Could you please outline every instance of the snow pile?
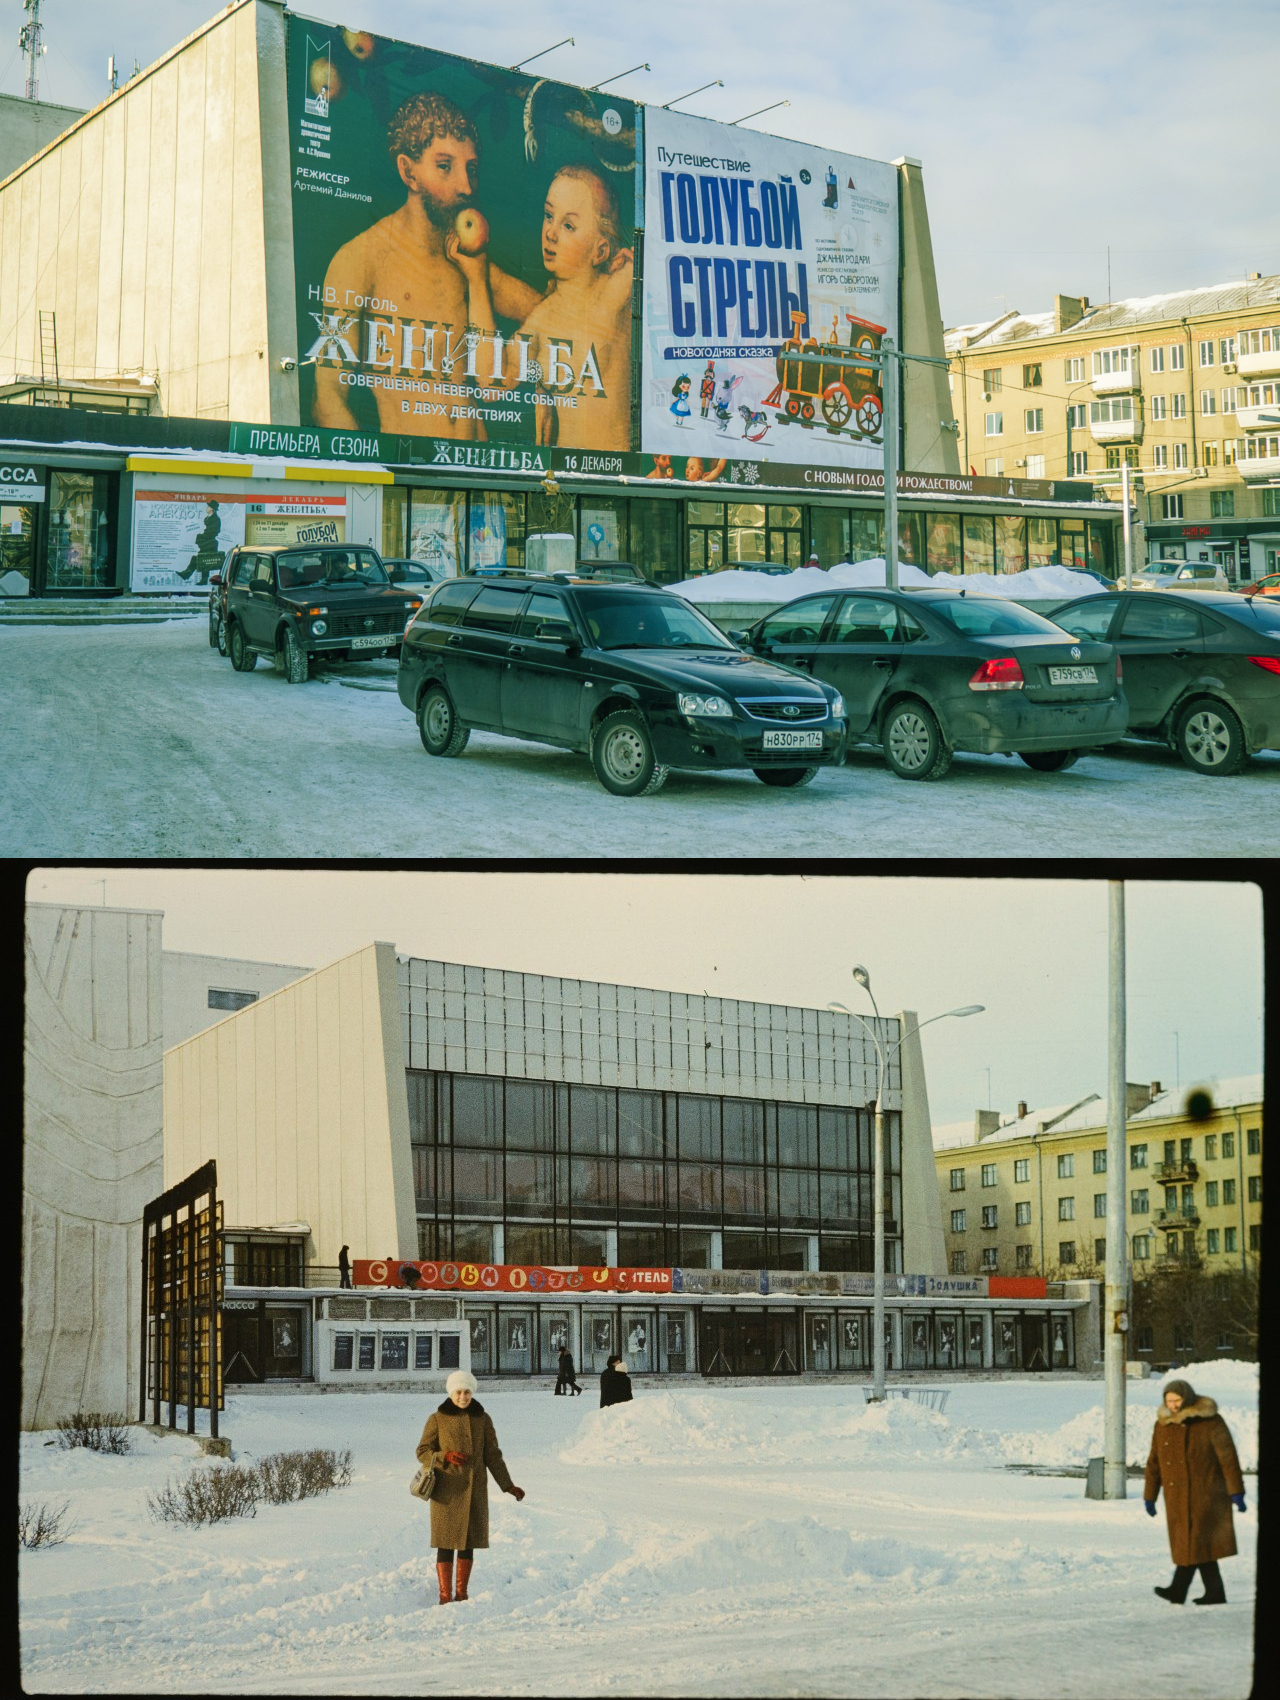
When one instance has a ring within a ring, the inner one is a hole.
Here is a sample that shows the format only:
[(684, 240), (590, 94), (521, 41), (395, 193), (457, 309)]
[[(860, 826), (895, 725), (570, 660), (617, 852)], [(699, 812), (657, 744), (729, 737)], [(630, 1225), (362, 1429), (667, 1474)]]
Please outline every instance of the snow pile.
[[(1007, 1462), (1051, 1466), (1084, 1466), (1089, 1458), (1104, 1455), (1105, 1406), (1097, 1405), (1076, 1415), (1053, 1432), (1010, 1435), (1004, 1438), (1003, 1453)], [(1243, 1471), (1256, 1472), (1258, 1465), (1259, 1439), (1257, 1409), (1219, 1401), (1219, 1412), (1230, 1429)], [(1150, 1450), (1152, 1431), (1159, 1407), (1157, 1402), (1139, 1404), (1131, 1396), (1126, 1411), (1126, 1461), (1131, 1466), (1145, 1467)]]
[[(885, 585), (885, 559), (878, 557), (856, 562), (842, 562), (828, 569), (803, 567), (783, 576), (738, 568), (703, 575), (672, 584), (669, 588), (695, 604), (738, 603), (786, 603), (801, 596), (834, 588), (858, 588)], [(1102, 591), (1104, 587), (1090, 575), (1056, 563), (1011, 574), (958, 574), (939, 572), (932, 575), (909, 563), (898, 563), (898, 584), (903, 589), (948, 588), (1025, 600), (1065, 599)]]

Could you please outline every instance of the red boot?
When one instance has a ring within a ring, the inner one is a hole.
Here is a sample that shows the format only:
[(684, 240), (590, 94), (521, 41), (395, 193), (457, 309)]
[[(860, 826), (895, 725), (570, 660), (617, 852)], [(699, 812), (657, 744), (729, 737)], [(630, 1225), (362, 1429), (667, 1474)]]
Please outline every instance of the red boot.
[[(453, 1586), (453, 1562), (445, 1563), (437, 1562), (436, 1566), (439, 1586), (439, 1604), (452, 1603), (454, 1599)], [(464, 1592), (457, 1597), (466, 1597)], [(464, 1581), (460, 1576), (460, 1585)]]
[(457, 1585), (455, 1597), (456, 1601), (465, 1601), (469, 1599), (467, 1588), (474, 1560), (458, 1558), (457, 1563)]

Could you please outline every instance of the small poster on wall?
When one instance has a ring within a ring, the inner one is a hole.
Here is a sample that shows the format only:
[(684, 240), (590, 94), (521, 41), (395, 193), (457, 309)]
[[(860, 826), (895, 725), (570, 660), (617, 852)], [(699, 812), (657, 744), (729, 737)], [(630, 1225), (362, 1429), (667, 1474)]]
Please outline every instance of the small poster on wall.
[(135, 498), (131, 588), (135, 591), (203, 591), (228, 548), (245, 541), (246, 497), (139, 490)]

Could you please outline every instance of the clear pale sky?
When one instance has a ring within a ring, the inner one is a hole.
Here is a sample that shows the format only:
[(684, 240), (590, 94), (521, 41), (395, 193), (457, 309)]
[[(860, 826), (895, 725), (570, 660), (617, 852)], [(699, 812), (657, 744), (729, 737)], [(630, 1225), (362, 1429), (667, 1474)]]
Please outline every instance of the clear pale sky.
[[(33, 870), (26, 890), (31, 901), (102, 902), (112, 906), (162, 909), (165, 948), (318, 967), (375, 939), (389, 940), (405, 953), (490, 966), (820, 1007), (834, 1000), (871, 1013), (849, 970), (857, 962), (868, 967), (881, 1012), (912, 1008), (923, 1018), (971, 1002), (987, 1006), (983, 1015), (937, 1023), (924, 1038), (933, 1121), (964, 1120), (989, 1101), (996, 1108), (1057, 1103), (1107, 1089), (1107, 892), (1105, 881), (734, 875), (68, 868)], [(1248, 883), (1127, 883), (1129, 1079), (1185, 1086), (1262, 1069), (1262, 908), (1259, 890)]]
[[(922, 158), (944, 321), (949, 325), (992, 318), (1008, 309), (1051, 311), (1055, 292), (1086, 294), (1097, 303), (1280, 271), (1280, 221), (1267, 210), (1280, 125), (1280, 29), (1272, 0), (1236, 0), (1228, 7), (1172, 0), (1155, 9), (1088, 0), (1066, 5), (928, 0), (869, 5), (862, 0), (817, 0), (793, 10), (755, 0), (646, 0), (646, 4), (602, 6), (592, 0), (494, 0), (483, 6), (426, 7), (412, 0), (355, 0), (338, 22), (494, 62), (512, 64), (571, 35), (576, 43), (537, 61), (537, 72), (588, 86), (646, 60), (652, 66), (612, 85), (620, 93), (659, 105), (717, 78), (724, 80), (680, 109), (729, 122), (786, 97), (792, 103), (747, 126), (875, 159)], [(48, 52), (40, 64), (40, 98), (83, 108), (105, 98), (108, 54), (128, 76), (135, 56), (145, 67), (219, 10), (212, 0), (132, 0), (123, 8), (85, 0), (42, 0)], [(0, 0), (0, 92), (22, 94), (21, 0)], [(318, 0), (298, 10), (329, 22), (333, 14)]]

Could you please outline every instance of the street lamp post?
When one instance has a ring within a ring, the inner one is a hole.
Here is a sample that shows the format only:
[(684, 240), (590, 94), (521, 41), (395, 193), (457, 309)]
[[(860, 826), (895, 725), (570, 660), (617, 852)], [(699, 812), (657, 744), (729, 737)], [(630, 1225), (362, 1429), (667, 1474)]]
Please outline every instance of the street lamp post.
[[(904, 1034), (886, 1051), (874, 1029), (865, 1018), (838, 1002), (830, 1002), (827, 1008), (846, 1014), (860, 1023), (875, 1047), (878, 1064), (874, 1119), (874, 1170), (873, 1381), (872, 1402), (882, 1402), (886, 1397), (885, 1381), (886, 1369), (885, 1331), (884, 1177), (885, 1145), (884, 1102), (889, 1061), (900, 1049), (908, 1035)], [(985, 1006), (969, 1005), (942, 1013), (916, 1025), (915, 1032), (937, 1020), (981, 1013)], [(879, 1013), (866, 968), (859, 965), (852, 969), (853, 979), (868, 993), (878, 1021)]]

